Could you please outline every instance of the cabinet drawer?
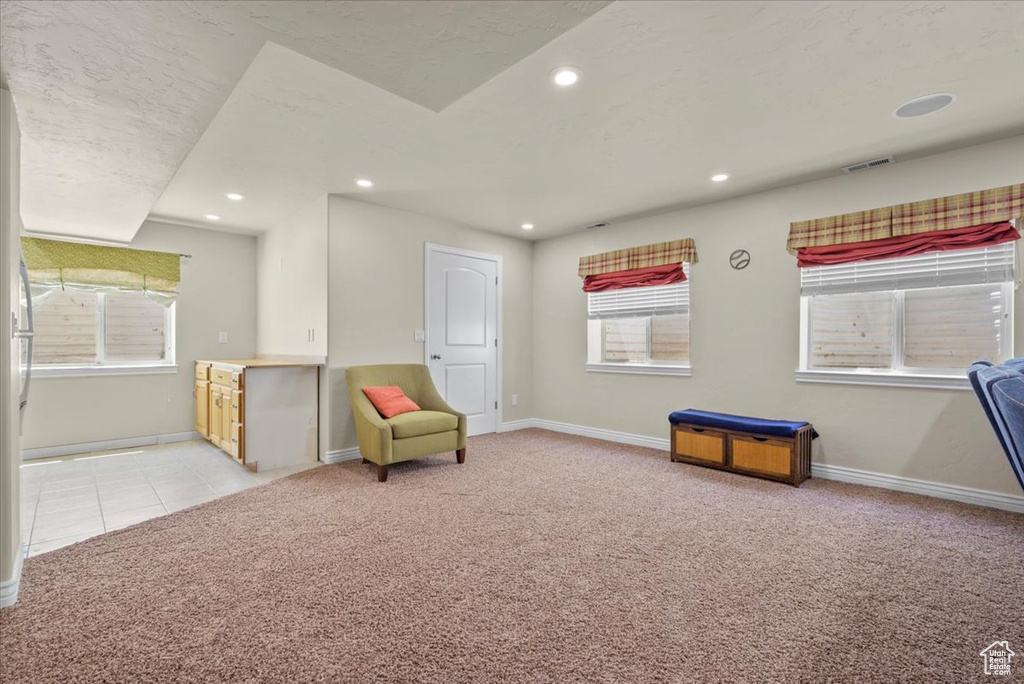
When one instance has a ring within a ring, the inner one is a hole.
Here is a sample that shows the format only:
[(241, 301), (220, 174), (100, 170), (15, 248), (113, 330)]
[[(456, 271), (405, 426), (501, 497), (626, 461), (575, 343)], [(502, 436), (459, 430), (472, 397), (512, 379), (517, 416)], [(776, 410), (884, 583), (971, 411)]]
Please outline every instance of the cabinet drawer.
[(237, 390), (232, 390), (230, 400), (230, 410), (232, 422), (239, 423), (244, 423), (244, 392)]
[(215, 368), (210, 369), (210, 380), (212, 383), (224, 386), (230, 386), (232, 381), (232, 373), (231, 371)]
[(673, 448), (672, 455), (673, 459), (677, 457), (721, 465), (725, 465), (726, 443), (726, 435), (715, 431), (691, 426), (680, 425), (675, 427), (673, 437)]
[(792, 478), (792, 442), (747, 436), (730, 435), (730, 445), (732, 468), (739, 470), (745, 470), (760, 474), (765, 474), (787, 478)]
[(244, 371), (237, 372), (231, 372), (230, 385), (234, 390), (240, 390), (244, 388)]
[(202, 363), (196, 363), (195, 372), (195, 379), (200, 380), (209, 380), (210, 364)]

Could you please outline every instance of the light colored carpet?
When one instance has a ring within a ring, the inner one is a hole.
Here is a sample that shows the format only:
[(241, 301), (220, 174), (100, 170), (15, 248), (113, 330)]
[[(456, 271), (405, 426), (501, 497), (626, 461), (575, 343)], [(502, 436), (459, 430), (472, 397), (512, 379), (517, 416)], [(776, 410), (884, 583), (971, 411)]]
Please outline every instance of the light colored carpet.
[[(359, 462), (326, 466), (25, 561), (20, 603), (0, 614), (0, 679), (4, 682), (445, 682), (983, 682), (981, 650), (997, 639), (1024, 653), (1024, 516), (874, 489), (813, 480), (798, 488), (670, 462), (665, 453), (533, 430), (470, 439), (467, 463), (459, 467), (452, 454), (394, 467), (386, 485)], [(1024, 671), (1024, 654), (1016, 656), (1014, 680)]]

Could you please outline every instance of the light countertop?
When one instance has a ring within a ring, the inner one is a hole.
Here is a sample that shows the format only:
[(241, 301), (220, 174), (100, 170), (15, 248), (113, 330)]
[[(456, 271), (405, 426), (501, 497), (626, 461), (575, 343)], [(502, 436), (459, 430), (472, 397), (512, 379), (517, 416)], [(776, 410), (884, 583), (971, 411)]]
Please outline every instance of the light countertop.
[(284, 367), (316, 367), (324, 364), (310, 361), (285, 360), (263, 359), (197, 359), (196, 363), (208, 363), (215, 367), (222, 366), (227, 366), (235, 368), (261, 368)]

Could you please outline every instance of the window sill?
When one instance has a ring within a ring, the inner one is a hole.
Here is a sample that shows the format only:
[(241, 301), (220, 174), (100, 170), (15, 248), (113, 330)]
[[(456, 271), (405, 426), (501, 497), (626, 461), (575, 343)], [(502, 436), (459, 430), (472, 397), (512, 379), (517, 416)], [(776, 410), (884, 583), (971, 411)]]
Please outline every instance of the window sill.
[(802, 370), (795, 373), (797, 383), (857, 385), (899, 387), (921, 389), (970, 390), (970, 386), (966, 374), (962, 376), (954, 375), (895, 373), (875, 373), (859, 371), (838, 371)]
[(688, 366), (631, 365), (623, 364), (589, 363), (585, 366), (587, 372), (621, 373), (628, 374), (655, 375), (667, 375), (688, 377), (692, 376), (692, 368)]
[(87, 377), (104, 376), (176, 374), (179, 366), (168, 364), (155, 364), (151, 365), (115, 366), (66, 366), (32, 367), (32, 379), (43, 378)]

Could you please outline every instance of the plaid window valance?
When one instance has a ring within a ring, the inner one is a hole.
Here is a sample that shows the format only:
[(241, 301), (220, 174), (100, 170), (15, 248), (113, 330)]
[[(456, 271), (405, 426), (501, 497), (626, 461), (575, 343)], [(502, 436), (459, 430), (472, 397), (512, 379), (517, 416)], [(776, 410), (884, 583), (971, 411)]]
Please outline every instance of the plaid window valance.
[(791, 223), (787, 249), (794, 253), (801, 248), (849, 244), (1001, 222), (1024, 217), (1024, 183), (1008, 186), (880, 208), (847, 214)]
[(638, 269), (685, 262), (697, 264), (697, 254), (693, 239), (686, 238), (672, 241), (601, 253), (582, 257), (579, 262), (579, 275), (582, 279), (589, 276), (620, 271)]

